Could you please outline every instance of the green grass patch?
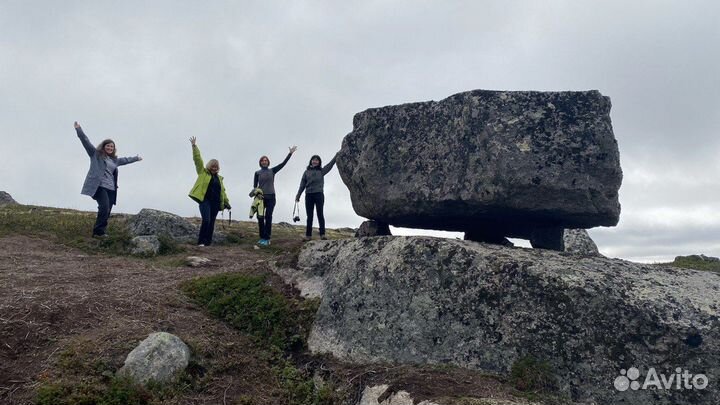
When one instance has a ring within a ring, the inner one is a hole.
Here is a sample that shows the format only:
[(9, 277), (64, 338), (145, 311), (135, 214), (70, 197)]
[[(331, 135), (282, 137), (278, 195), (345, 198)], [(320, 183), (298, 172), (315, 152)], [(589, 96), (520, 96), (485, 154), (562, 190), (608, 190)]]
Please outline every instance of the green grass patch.
[(512, 365), (509, 380), (512, 385), (518, 390), (528, 392), (549, 392), (557, 389), (557, 382), (553, 374), (550, 364), (546, 361), (541, 361), (531, 356), (525, 356), (515, 361)]
[(114, 377), (103, 383), (93, 382), (85, 382), (73, 383), (65, 382), (45, 383), (39, 387), (35, 403), (39, 405), (143, 405), (151, 403), (153, 396), (150, 391), (126, 378)]
[(100, 239), (96, 239), (91, 236), (96, 217), (95, 213), (64, 209), (19, 205), (12, 205), (0, 207), (0, 236), (19, 234), (49, 238), (59, 243), (89, 252), (100, 252), (118, 255), (127, 254), (131, 238), (124, 224), (124, 218), (116, 217), (111, 217), (107, 231), (107, 237)]
[(290, 405), (330, 405), (343, 403), (344, 396), (336, 389), (334, 384), (326, 382), (318, 386), (312, 376), (296, 367), (290, 361), (284, 361), (273, 369), (281, 386), (286, 393), (286, 397)]
[[(335, 385), (330, 382), (319, 384), (313, 379), (312, 372), (297, 368), (288, 354), (297, 353), (306, 348), (306, 341), (313, 318), (320, 301), (289, 298), (272, 288), (267, 282), (265, 276), (256, 276), (237, 273), (226, 273), (191, 280), (184, 283), (181, 287), (184, 293), (207, 309), (210, 313), (249, 335), (257, 342), (263, 358), (270, 363), (287, 404), (292, 405), (328, 405), (341, 403), (344, 395), (335, 389)], [(245, 397), (239, 403), (254, 404), (252, 398)]]
[(691, 255), (689, 256), (680, 256), (676, 257), (674, 261), (669, 263), (663, 263), (663, 265), (667, 265), (675, 267), (683, 268), (706, 271), (720, 272), (720, 261), (711, 260), (707, 258), (703, 258), (698, 255)]
[(253, 276), (237, 273), (227, 273), (207, 277), (197, 278), (183, 283), (182, 288), (184, 293), (207, 309), (213, 315), (224, 320), (236, 328), (250, 335), (265, 347), (274, 347), (283, 351), (295, 351), (303, 349), (312, 318), (319, 302), (306, 300), (290, 300), (267, 284), (264, 276)]

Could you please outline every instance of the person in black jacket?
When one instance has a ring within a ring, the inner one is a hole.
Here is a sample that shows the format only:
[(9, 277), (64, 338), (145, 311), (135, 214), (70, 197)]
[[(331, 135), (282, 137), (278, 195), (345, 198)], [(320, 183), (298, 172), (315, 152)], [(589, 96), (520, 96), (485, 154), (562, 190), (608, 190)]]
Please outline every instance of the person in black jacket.
[(320, 239), (325, 240), (325, 220), (323, 211), (324, 205), (324, 195), (323, 191), (324, 185), (324, 177), (333, 167), (336, 160), (336, 156), (323, 168), (320, 156), (316, 155), (311, 157), (310, 162), (302, 177), (299, 189), (295, 199), (298, 203), (303, 192), (306, 191), (305, 200), (307, 220), (306, 227), (306, 235), (303, 239), (307, 241), (312, 239), (313, 210), (316, 209), (318, 218)]
[(272, 230), (272, 216), (276, 202), (274, 184), (274, 177), (287, 163), (293, 154), (297, 150), (297, 146), (289, 147), (289, 153), (279, 165), (269, 168), (270, 162), (268, 156), (262, 156), (259, 160), (260, 169), (254, 173), (253, 188), (249, 197), (255, 197), (255, 188), (260, 188), (262, 192), (264, 207), (264, 216), (258, 214), (258, 223), (260, 239), (257, 243), (262, 246), (266, 246), (270, 245), (271, 234)]

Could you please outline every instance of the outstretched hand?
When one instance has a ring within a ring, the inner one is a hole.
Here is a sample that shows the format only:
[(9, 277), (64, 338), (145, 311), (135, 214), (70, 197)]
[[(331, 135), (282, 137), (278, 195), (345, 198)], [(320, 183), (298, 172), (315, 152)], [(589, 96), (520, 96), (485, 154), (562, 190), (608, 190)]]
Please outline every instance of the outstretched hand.
[(138, 161), (142, 161), (143, 159), (141, 156), (137, 156), (138, 160)]
[(297, 146), (291, 146), (293, 147), (289, 147), (289, 153), (292, 154), (297, 150)]
[(74, 128), (77, 129), (81, 127), (76, 120), (74, 123)]
[(196, 146), (196, 137), (194, 136), (188, 139), (190, 140), (192, 146)]

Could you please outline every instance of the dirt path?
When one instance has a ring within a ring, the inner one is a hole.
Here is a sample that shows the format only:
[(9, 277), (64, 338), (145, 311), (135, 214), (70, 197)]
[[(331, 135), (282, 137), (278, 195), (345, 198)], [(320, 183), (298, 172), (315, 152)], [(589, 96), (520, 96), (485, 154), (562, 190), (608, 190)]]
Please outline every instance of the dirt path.
[(178, 287), (180, 282), (196, 276), (232, 271), (254, 272), (263, 270), (268, 256), (248, 248), (230, 247), (192, 248), (181, 256), (200, 255), (214, 259), (211, 267), (193, 268), (144, 259), (91, 255), (41, 239), (23, 236), (0, 237), (0, 380), (0, 403), (24, 404), (32, 403), (36, 389), (44, 379), (54, 379), (52, 367), (59, 360), (72, 361), (75, 355), (102, 363), (111, 370), (121, 366), (127, 353), (150, 333), (161, 330), (173, 333), (186, 340), (194, 352), (213, 361), (224, 362), (229, 370), (221, 380), (211, 382), (201, 397), (187, 399), (187, 403), (222, 402), (223, 396), (241, 392), (248, 395), (268, 393), (267, 387), (260, 390), (253, 384), (246, 385), (242, 382), (272, 379), (270, 371), (248, 356), (252, 343), (239, 333), (205, 314), (183, 296)]

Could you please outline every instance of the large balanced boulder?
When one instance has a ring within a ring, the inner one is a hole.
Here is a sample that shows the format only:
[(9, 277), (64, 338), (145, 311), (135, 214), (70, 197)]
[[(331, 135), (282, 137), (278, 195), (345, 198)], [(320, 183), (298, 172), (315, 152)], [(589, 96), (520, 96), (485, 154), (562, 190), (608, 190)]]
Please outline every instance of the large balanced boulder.
[(118, 371), (118, 375), (127, 376), (136, 381), (143, 384), (153, 381), (162, 383), (172, 381), (177, 375), (189, 365), (190, 351), (187, 345), (178, 337), (166, 332), (158, 332), (150, 335), (128, 354), (123, 367)]
[(198, 227), (181, 217), (171, 213), (158, 210), (144, 208), (137, 214), (129, 219), (127, 225), (130, 232), (133, 236), (153, 235), (158, 236), (162, 235), (171, 237), (177, 241), (188, 242), (192, 242), (197, 239)]
[(4, 191), (0, 191), (0, 206), (9, 205), (14, 205), (18, 203), (12, 198), (10, 194)]
[[(339, 358), (358, 363), (384, 362), (414, 364), (447, 364), (499, 374), (508, 374), (515, 362), (528, 356), (548, 363), (560, 389), (574, 400), (601, 404), (674, 405), (720, 403), (720, 300), (720, 275), (710, 272), (662, 267), (597, 256), (582, 256), (546, 250), (515, 248), (458, 240), (423, 237), (388, 236), (337, 241), (319, 241), (306, 244), (299, 257), (297, 271), (322, 278), (321, 301), (309, 339), (309, 348), (316, 353), (330, 353)], [(677, 367), (689, 373), (692, 389), (642, 389), (653, 371), (667, 379), (676, 374)]]
[(504, 236), (530, 239), (533, 245), (562, 250), (562, 229), (617, 225), (620, 212), (618, 193), (622, 177), (617, 143), (613, 134), (610, 116), (611, 100), (596, 91), (569, 92), (495, 91), (477, 90), (454, 95), (438, 102), (432, 101), (369, 109), (354, 116), (353, 129), (343, 140), (336, 162), (342, 179), (350, 191), (353, 208), (358, 215), (393, 226), (468, 232), (479, 240), (502, 241)]

